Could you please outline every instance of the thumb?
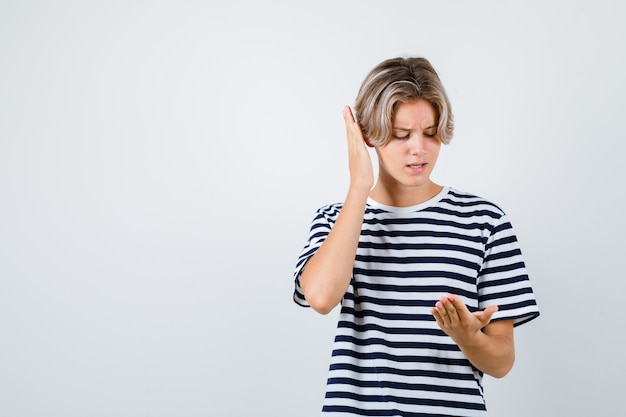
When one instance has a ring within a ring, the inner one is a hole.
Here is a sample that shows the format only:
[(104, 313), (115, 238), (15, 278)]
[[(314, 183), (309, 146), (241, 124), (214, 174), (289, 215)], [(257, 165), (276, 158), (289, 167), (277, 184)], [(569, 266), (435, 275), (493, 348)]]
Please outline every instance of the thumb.
[(490, 322), (493, 315), (497, 310), (498, 312), (498, 306), (496, 305), (492, 305), (485, 308), (482, 312), (478, 312), (477, 311), (476, 316), (481, 322), (483, 327), (487, 325)]

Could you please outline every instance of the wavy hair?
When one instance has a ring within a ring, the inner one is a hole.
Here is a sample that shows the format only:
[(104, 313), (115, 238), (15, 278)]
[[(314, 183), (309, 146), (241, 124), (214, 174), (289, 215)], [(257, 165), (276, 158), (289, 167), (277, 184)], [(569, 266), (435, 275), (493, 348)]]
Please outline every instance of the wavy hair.
[(386, 60), (377, 65), (366, 77), (359, 90), (355, 104), (355, 116), (369, 144), (376, 147), (384, 146), (391, 138), (393, 118), (399, 104), (412, 102), (422, 99), (430, 103), (435, 109), (438, 122), (437, 137), (442, 143), (447, 144), (451, 141), (454, 129), (453, 116), (450, 103), (444, 88), (435, 70), (427, 59), (419, 57), (399, 57)]

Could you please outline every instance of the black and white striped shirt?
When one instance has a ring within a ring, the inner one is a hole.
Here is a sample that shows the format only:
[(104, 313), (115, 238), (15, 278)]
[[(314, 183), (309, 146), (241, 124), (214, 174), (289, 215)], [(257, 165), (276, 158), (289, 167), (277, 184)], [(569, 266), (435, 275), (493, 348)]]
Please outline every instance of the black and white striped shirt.
[[(451, 294), (459, 296), (472, 312), (494, 304), (500, 307), (491, 320), (513, 319), (516, 326), (537, 317), (539, 313), (516, 236), (506, 215), (500, 208), (484, 199), (445, 186), (440, 193), (429, 201), (410, 207), (389, 207), (368, 199), (350, 286), (342, 300), (323, 408), (323, 415), (410, 416), (487, 416), (482, 385), (482, 373), (471, 365), (454, 342), (438, 327), (430, 310), (441, 296)], [(308, 306), (299, 284), (299, 277), (308, 260), (322, 244), (336, 220), (343, 204), (339, 203), (320, 208), (313, 220), (308, 241), (296, 265), (294, 301), (303, 306)]]

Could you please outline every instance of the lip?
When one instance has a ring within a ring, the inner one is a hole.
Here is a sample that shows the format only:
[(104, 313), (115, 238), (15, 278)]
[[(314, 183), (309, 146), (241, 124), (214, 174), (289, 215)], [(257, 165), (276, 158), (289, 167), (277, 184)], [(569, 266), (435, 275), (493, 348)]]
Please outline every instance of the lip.
[(419, 174), (423, 173), (426, 169), (427, 165), (428, 164), (424, 162), (422, 163), (414, 163), (406, 165), (407, 170), (412, 174)]

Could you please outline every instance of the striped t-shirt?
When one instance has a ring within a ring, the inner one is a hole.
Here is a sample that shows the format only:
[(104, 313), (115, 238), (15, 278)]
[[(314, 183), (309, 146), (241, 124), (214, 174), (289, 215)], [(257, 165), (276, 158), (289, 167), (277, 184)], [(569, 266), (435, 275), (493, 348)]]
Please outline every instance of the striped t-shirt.
[[(491, 320), (513, 319), (516, 326), (537, 317), (539, 313), (516, 236), (506, 215), (500, 208), (484, 199), (445, 186), (440, 193), (430, 200), (412, 207), (389, 207), (369, 199), (365, 212), (351, 282), (342, 300), (322, 412), (326, 415), (347, 416), (487, 416), (482, 384), (482, 373), (471, 365), (455, 343), (438, 326), (430, 311), (442, 295), (458, 295), (472, 312), (496, 304), (499, 308)], [(308, 241), (298, 260), (295, 273), (294, 302), (308, 307), (299, 283), (299, 278), (306, 263), (324, 241), (343, 206), (339, 203), (320, 208), (313, 220)]]

